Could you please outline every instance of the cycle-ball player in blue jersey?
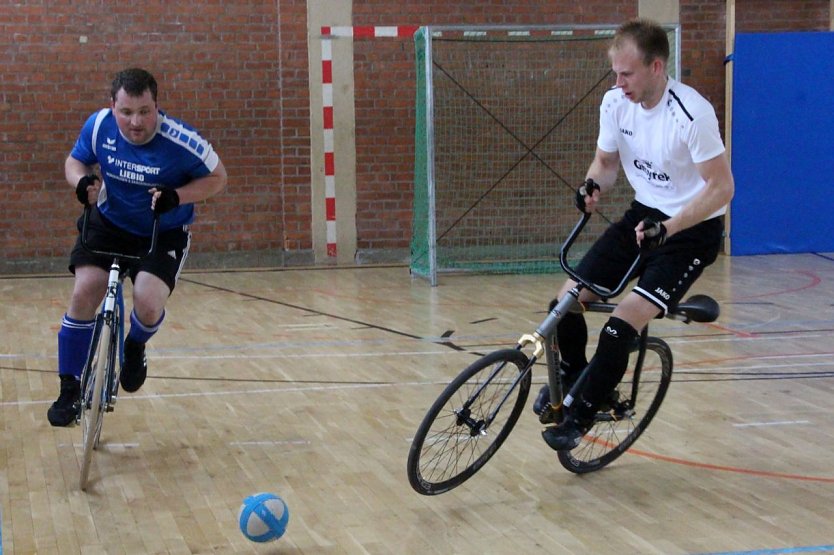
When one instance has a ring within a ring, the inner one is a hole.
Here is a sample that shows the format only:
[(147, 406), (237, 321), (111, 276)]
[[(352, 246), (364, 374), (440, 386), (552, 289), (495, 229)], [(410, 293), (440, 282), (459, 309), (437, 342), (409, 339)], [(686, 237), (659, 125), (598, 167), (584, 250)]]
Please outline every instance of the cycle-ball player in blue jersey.
[[(125, 363), (120, 378), (122, 389), (132, 393), (142, 386), (148, 373), (144, 345), (160, 329), (165, 315), (165, 304), (175, 285), (188, 253), (191, 239), (189, 228), (194, 219), (194, 204), (215, 195), (225, 187), (227, 178), (225, 168), (210, 144), (188, 125), (168, 116), (157, 108), (157, 81), (144, 69), (130, 68), (118, 73), (112, 83), (110, 107), (90, 115), (65, 163), (65, 175), (81, 204), (96, 205), (91, 209), (88, 243), (94, 249), (139, 255), (148, 251), (154, 213), (160, 214), (160, 233), (155, 254), (128, 266), (133, 285), (133, 308), (130, 315), (130, 325), (124, 346)], [(70, 255), (69, 270), (75, 274), (74, 288), (58, 334), (58, 367), (61, 394), (48, 410), (48, 421), (54, 426), (67, 426), (75, 420), (80, 394), (79, 381), (92, 337), (95, 314), (105, 292), (111, 258), (90, 254), (81, 247), (80, 235)]]
[[(577, 269), (579, 276), (613, 290), (643, 246), (645, 252), (637, 272), (637, 284), (621, 301), (601, 330), (596, 351), (589, 364), (586, 357), (587, 329), (582, 313), (567, 314), (556, 328), (562, 359), (562, 371), (568, 388), (587, 365), (589, 374), (574, 398), (566, 397), (563, 408), (566, 416), (562, 424), (548, 426), (543, 433), (544, 440), (555, 450), (567, 450), (578, 446), (599, 407), (608, 399), (625, 373), (630, 351), (639, 332), (654, 318), (675, 306), (706, 267), (717, 259), (723, 234), (723, 215), (734, 191), (734, 182), (713, 107), (696, 90), (667, 76), (669, 45), (665, 29), (650, 21), (637, 19), (624, 23), (616, 32), (608, 53), (617, 85), (604, 95), (600, 108), (600, 127), (595, 157), (576, 196), (577, 208), (592, 213), (601, 195), (614, 185), (621, 165), (636, 197), (621, 220), (611, 225), (586, 254)], [(540, 414), (549, 408), (549, 388), (543, 387), (533, 407)], [(561, 299), (576, 284), (569, 279), (558, 294)], [(580, 302), (596, 300), (587, 288), (580, 293)]]

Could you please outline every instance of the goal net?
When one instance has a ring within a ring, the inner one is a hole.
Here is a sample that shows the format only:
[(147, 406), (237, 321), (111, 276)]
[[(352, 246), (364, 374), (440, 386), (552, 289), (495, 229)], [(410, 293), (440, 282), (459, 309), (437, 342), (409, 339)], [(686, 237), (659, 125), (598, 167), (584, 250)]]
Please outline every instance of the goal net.
[[(580, 217), (574, 205), (574, 191), (583, 180), (596, 148), (600, 99), (614, 83), (607, 52), (616, 25), (563, 27), (422, 27), (415, 35), (417, 75), (415, 178), (411, 249), (411, 272), (436, 284), (439, 272), (532, 273), (559, 271), (559, 246)], [(631, 188), (621, 183), (599, 206), (600, 217), (593, 218), (571, 252), (580, 256), (609, 223), (619, 217), (633, 197)], [(677, 76), (677, 27), (668, 27), (671, 48), (670, 73)]]

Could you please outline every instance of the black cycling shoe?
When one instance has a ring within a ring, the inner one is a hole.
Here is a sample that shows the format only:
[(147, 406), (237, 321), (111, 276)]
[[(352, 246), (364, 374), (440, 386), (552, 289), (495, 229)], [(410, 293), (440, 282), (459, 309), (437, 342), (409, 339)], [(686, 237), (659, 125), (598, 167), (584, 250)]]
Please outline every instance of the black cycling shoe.
[(540, 424), (548, 424), (557, 423), (562, 420), (562, 416), (561, 405), (555, 406), (550, 403), (549, 385), (544, 385), (540, 390), (533, 405), (533, 411), (538, 415)]
[[(541, 418), (551, 401), (549, 385), (547, 383), (541, 387), (537, 396), (534, 402), (532, 410), (536, 414)], [(562, 387), (564, 392), (567, 393), (571, 388), (575, 382), (577, 376), (568, 376), (563, 368), (560, 370), (562, 378)], [(544, 420), (542, 423), (546, 423)]]
[(550, 396), (549, 385), (545, 383), (541, 388), (533, 404), (533, 412), (537, 415), (541, 416), (544, 411), (546, 406), (550, 404)]
[(123, 390), (130, 393), (134, 392), (140, 389), (144, 383), (147, 375), (147, 360), (145, 354), (145, 344), (136, 342), (128, 337), (124, 342), (124, 364), (120, 376), (120, 383)]
[(78, 414), (80, 406), (80, 383), (73, 375), (60, 375), (60, 391), (59, 396), (55, 402), (49, 408), (47, 414), (48, 420), (51, 425), (57, 427), (62, 427), (67, 426), (74, 422)]
[(568, 416), (561, 424), (549, 426), (542, 431), (542, 436), (546, 443), (553, 449), (557, 451), (564, 451), (571, 450), (580, 445), (582, 439), (592, 426), (594, 421), (584, 420), (580, 421)]

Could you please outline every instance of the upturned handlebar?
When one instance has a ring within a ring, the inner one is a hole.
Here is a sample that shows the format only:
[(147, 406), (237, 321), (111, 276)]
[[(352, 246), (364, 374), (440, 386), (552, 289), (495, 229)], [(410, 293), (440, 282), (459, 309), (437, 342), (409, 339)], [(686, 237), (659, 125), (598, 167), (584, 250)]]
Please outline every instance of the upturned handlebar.
[(605, 299), (617, 296), (624, 290), (641, 259), (641, 253), (639, 253), (618, 285), (612, 290), (602, 286), (592, 283), (578, 274), (575, 269), (569, 265), (567, 256), (571, 247), (593, 214), (583, 213), (582, 217), (568, 236), (563, 245), (560, 252), (560, 264), (564, 271), (575, 281), (591, 291), (600, 297)]
[(159, 214), (154, 213), (151, 237), (150, 246), (148, 252), (143, 254), (138, 255), (93, 249), (88, 243), (87, 238), (88, 226), (90, 213), (92, 208), (90, 204), (86, 204), (84, 209), (81, 236), (81, 244), (84, 249), (93, 254), (107, 256), (127, 260), (140, 260), (154, 253), (157, 245), (159, 232)]
[(612, 290), (593, 283), (579, 275), (568, 263), (568, 253), (571, 247), (591, 217), (590, 213), (583, 213), (582, 217), (572, 230), (566, 239), (560, 251), (560, 264), (563, 269), (578, 285), (556, 303), (551, 309), (545, 319), (539, 326), (534, 334), (522, 336), (519, 342), (519, 348), (530, 344), (535, 345), (534, 352), (534, 358), (540, 358), (544, 351), (543, 340), (554, 333), (558, 322), (578, 303), (579, 291), (583, 289), (588, 289), (603, 299), (607, 299), (618, 295), (624, 290), (641, 258), (641, 254), (639, 253), (618, 285)]

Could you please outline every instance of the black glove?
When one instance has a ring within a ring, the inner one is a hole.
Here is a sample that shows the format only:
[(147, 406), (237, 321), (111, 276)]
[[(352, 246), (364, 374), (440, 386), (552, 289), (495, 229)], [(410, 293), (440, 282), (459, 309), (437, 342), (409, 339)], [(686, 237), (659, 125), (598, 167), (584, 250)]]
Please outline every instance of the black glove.
[(662, 222), (656, 221), (650, 218), (645, 218), (643, 221), (643, 229), (644, 237), (641, 243), (641, 248), (645, 250), (652, 250), (661, 246), (666, 242), (667, 236), (667, 230), (665, 226)]
[(154, 212), (158, 214), (163, 214), (179, 206), (180, 202), (179, 196), (176, 190), (172, 188), (162, 187), (158, 187), (157, 189), (160, 193), (159, 197), (156, 199), (154, 207)]
[(94, 174), (88, 174), (79, 179), (76, 188), (76, 195), (79, 202), (85, 206), (88, 206), (88, 193), (87, 188), (92, 185), (97, 181), (99, 181), (99, 177)]
[(575, 205), (579, 211), (585, 213), (586, 209), (585, 196), (593, 196), (594, 191), (600, 191), (601, 189), (599, 185), (592, 179), (588, 177), (576, 191)]

